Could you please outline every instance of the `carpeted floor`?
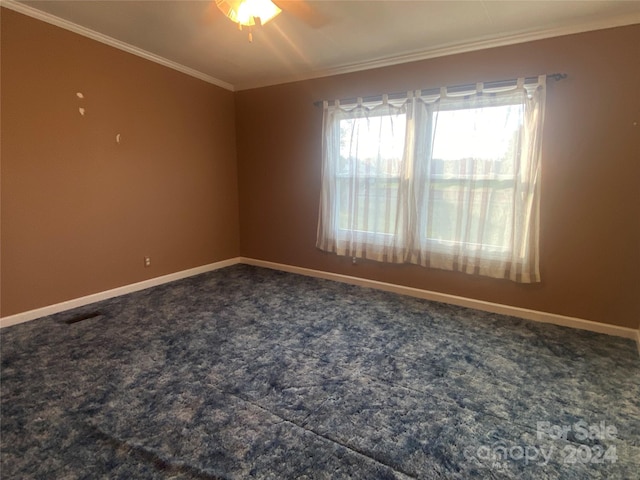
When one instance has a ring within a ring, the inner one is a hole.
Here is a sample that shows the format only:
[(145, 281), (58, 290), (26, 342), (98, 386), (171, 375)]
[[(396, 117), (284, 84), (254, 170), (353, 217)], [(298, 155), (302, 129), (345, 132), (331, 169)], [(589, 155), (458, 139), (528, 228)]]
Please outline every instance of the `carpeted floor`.
[[(640, 479), (640, 363), (635, 344), (629, 340), (547, 325), (321, 280), (242, 265), (238, 265), (1, 330), (1, 474), (3, 479), (157, 478), (192, 479), (245, 478), (268, 479), (463, 479), (472, 478), (519, 479)], [(69, 324), (64, 322), (97, 311), (100, 316)]]

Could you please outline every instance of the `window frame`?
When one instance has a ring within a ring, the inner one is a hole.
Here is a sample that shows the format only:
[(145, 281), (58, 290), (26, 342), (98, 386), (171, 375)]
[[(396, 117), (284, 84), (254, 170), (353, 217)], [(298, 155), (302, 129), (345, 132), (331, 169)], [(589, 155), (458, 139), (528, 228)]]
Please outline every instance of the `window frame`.
[[(364, 106), (362, 98), (343, 106), (339, 101), (323, 102), (322, 180), (316, 246), (321, 250), (339, 255), (391, 263), (408, 263), (427, 267), (511, 280), (520, 283), (540, 282), (540, 179), (542, 159), (542, 144), (547, 78), (541, 74), (536, 80), (523, 77), (487, 87), (482, 83), (452, 90), (440, 87), (440, 93), (408, 92), (406, 96), (395, 96), (394, 107), (401, 106), (406, 114), (406, 143), (401, 172), (397, 195), (383, 187), (373, 193), (374, 202), (361, 189), (362, 183), (352, 183), (351, 196), (337, 200), (336, 175), (339, 167), (344, 172), (349, 149), (365, 160), (363, 169), (371, 167), (377, 173), (395, 172), (393, 164), (387, 166), (375, 154), (370, 156), (368, 145), (375, 144), (376, 132), (361, 138), (366, 142), (339, 149), (340, 135), (334, 133), (340, 119), (358, 117), (353, 110)], [(430, 125), (434, 109), (450, 110), (480, 109), (499, 104), (519, 106), (518, 120), (514, 126), (510, 110), (479, 123), (462, 117), (459, 124), (469, 135), (471, 150), (457, 143), (456, 122), (442, 130), (444, 140), (455, 146), (448, 151), (436, 146), (424, 127)], [(387, 95), (369, 99), (364, 117), (378, 107), (384, 106), (377, 115), (392, 116)], [(468, 180), (459, 176), (470, 172), (489, 175), (478, 181), (491, 182), (492, 190), (464, 187)], [(432, 168), (433, 153), (445, 161), (458, 158), (470, 163)], [(443, 194), (436, 193), (436, 201), (430, 196), (435, 189), (444, 191), (447, 184), (463, 186), (460, 190), (451, 189)], [(505, 163), (487, 164), (486, 171), (478, 159), (492, 159)], [(338, 223), (339, 204), (351, 217), (343, 215), (342, 226)], [(434, 232), (421, 217), (432, 220), (438, 228)], [(343, 183), (354, 176), (347, 174), (340, 179)], [(346, 153), (341, 160), (334, 152)], [(366, 200), (368, 207), (363, 209), (361, 200)], [(394, 152), (382, 146), (381, 152)], [(346, 132), (352, 142), (356, 137)], [(351, 170), (357, 179), (358, 170)], [(376, 230), (390, 233), (370, 233)]]
[[(396, 234), (384, 232), (367, 230), (362, 230), (355, 228), (343, 228), (340, 224), (340, 209), (341, 205), (340, 201), (339, 184), (340, 180), (350, 179), (354, 182), (356, 178), (363, 179), (367, 176), (344, 173), (339, 173), (336, 168), (336, 172), (333, 178), (337, 190), (336, 198), (337, 200), (334, 205), (334, 214), (337, 219), (335, 233), (337, 239), (342, 240), (347, 240), (354, 235), (366, 236), (370, 243), (377, 246), (382, 246), (388, 244), (390, 239), (395, 238)], [(359, 109), (368, 107), (367, 103), (348, 110), (342, 110), (342, 115), (351, 115), (345, 118), (340, 118), (333, 124), (334, 136), (339, 140), (335, 145), (335, 150), (333, 154), (333, 159), (339, 159), (341, 156), (340, 150), (342, 141), (340, 122), (344, 120), (358, 119), (363, 117), (358, 116)], [(371, 179), (396, 180), (399, 184), (403, 181), (409, 181), (400, 174), (391, 176), (372, 175), (368, 177)], [(389, 114), (380, 113), (372, 116), (379, 117), (392, 116)], [(404, 153), (404, 143), (403, 145), (403, 155)]]

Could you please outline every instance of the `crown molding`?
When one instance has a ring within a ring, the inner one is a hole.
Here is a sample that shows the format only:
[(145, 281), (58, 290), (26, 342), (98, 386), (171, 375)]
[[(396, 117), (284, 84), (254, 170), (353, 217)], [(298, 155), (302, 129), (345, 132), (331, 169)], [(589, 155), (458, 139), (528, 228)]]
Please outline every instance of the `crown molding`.
[(319, 78), (362, 71), (446, 56), (511, 45), (604, 29), (640, 24), (640, 12), (625, 14), (572, 25), (524, 32), (513, 32), (509, 34), (482, 38), (467, 42), (441, 45), (425, 50), (407, 52), (397, 55), (313, 71), (299, 75), (283, 77), (264, 81), (254, 81), (235, 83), (235, 91), (239, 91)]
[(9, 9), (56, 26), (91, 39), (172, 69), (225, 89), (233, 92), (235, 87), (231, 84), (196, 70), (147, 51), (114, 38), (95, 31), (72, 22), (42, 11), (14, 0), (0, 0), (0, 6), (5, 7)]
[(597, 30), (640, 24), (640, 12), (607, 17), (571, 25), (524, 32), (512, 32), (505, 35), (486, 37), (467, 42), (440, 45), (424, 50), (405, 52), (401, 54), (375, 59), (369, 61), (353, 63), (291, 75), (259, 80), (253, 80), (231, 84), (196, 70), (69, 21), (34, 8), (14, 0), (0, 0), (0, 5), (15, 11), (73, 32), (197, 78), (230, 91), (239, 91), (356, 72), (458, 54), (534, 41)]

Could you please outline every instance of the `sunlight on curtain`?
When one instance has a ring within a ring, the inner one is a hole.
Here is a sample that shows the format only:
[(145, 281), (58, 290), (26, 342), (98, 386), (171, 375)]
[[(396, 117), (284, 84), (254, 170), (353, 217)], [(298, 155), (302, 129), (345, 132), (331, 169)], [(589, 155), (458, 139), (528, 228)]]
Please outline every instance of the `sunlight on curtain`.
[(338, 104), (332, 109), (325, 108), (324, 127), (326, 133), (324, 137), (326, 157), (323, 167), (323, 187), (321, 199), (323, 214), (320, 218), (318, 248), (343, 255), (398, 263), (405, 260), (408, 241), (406, 215), (408, 169), (410, 163), (406, 162), (405, 147), (407, 143), (407, 123), (411, 121), (412, 105), (406, 101), (395, 107), (385, 99), (383, 103), (369, 108), (361, 103), (347, 110), (340, 108)]
[(384, 95), (382, 102), (347, 106), (324, 104), (322, 185), (317, 247), (341, 255), (398, 263), (407, 262), (428, 267), (453, 270), (528, 283), (540, 281), (538, 252), (540, 153), (546, 77), (541, 76), (536, 83), (526, 83), (521, 78), (513, 86), (487, 89), (479, 83), (473, 91), (451, 93), (444, 88), (431, 97), (410, 94), (400, 102), (392, 102)]

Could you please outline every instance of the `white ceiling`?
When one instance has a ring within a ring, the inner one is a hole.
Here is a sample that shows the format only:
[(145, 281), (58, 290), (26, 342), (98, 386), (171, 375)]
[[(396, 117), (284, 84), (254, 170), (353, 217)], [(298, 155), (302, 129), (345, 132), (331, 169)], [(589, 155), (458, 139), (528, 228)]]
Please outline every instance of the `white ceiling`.
[[(630, 24), (640, 23), (640, 1), (319, 1), (293, 2), (275, 1), (284, 9), (283, 13), (267, 24), (253, 30), (253, 43), (249, 43), (247, 31), (241, 31), (216, 8), (214, 1), (150, 1), (120, 0), (96, 1), (9, 1), (3, 5), (164, 63), (232, 90), (236, 90), (349, 71), (577, 32)], [(310, 25), (303, 20), (304, 9), (315, 11), (319, 25)]]

